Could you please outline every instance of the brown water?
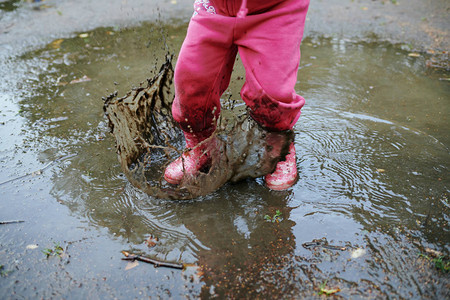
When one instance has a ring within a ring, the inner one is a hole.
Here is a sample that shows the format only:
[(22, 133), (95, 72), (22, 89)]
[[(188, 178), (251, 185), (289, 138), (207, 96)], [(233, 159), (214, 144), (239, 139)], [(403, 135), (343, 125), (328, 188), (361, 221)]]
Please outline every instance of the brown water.
[[(284, 298), (317, 297), (322, 283), (328, 288), (341, 288), (337, 295), (345, 297), (445, 298), (449, 296), (449, 274), (435, 268), (433, 263), (418, 255), (431, 248), (448, 256), (450, 243), (448, 189), (449, 153), (448, 116), (449, 74), (424, 69), (424, 57), (413, 57), (393, 45), (324, 38), (306, 38), (302, 45), (302, 59), (297, 90), (308, 101), (295, 128), (299, 180), (289, 191), (277, 192), (265, 188), (262, 178), (226, 185), (209, 195), (188, 201), (170, 201), (153, 198), (131, 186), (123, 176), (102, 110), (102, 97), (116, 90), (121, 96), (157, 71), (168, 50), (177, 53), (185, 34), (185, 26), (175, 27), (147, 24), (137, 28), (115, 31), (110, 28), (100, 28), (81, 37), (56, 41), (44, 49), (1, 61), (0, 108), (0, 219), (23, 219), (25, 223), (0, 226), (0, 264), (11, 273), (0, 278), (1, 298), (62, 296), (66, 298), (93, 297), (140, 298), (144, 296), (207, 298), (217, 295), (238, 298)], [(127, 271), (119, 250), (129, 250), (162, 260), (202, 265), (204, 275), (191, 277), (190, 271), (174, 271), (142, 264)], [(238, 62), (225, 98), (238, 99), (244, 71)], [(46, 258), (39, 250), (53, 246), (54, 240), (66, 246), (70, 258)], [(151, 235), (159, 237), (157, 246), (150, 248), (143, 242)], [(7, 181), (49, 165), (45, 170), (13, 181)], [(265, 216), (273, 217), (278, 209), (281, 214), (280, 222), (269, 222)], [(90, 81), (69, 83), (86, 75)], [(28, 244), (39, 244), (38, 250), (25, 249)]]

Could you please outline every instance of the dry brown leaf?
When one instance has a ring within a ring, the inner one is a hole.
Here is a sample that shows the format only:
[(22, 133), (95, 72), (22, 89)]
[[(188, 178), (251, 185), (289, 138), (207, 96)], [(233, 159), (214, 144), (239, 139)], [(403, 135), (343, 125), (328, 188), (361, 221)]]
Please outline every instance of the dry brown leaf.
[(57, 49), (59, 49), (61, 44), (64, 40), (62, 39), (58, 39), (54, 41), (50, 44), (52, 48)]
[(153, 236), (154, 235), (150, 235), (148, 239), (146, 241), (147, 246), (150, 248), (156, 246), (159, 240), (158, 238)]
[(133, 261), (129, 262), (125, 268), (126, 272), (127, 271), (136, 267), (139, 265), (138, 261), (134, 260), (136, 261)]
[(443, 256), (443, 253), (439, 251), (429, 248), (427, 248), (425, 249), (426, 253), (427, 253), (432, 256), (434, 257), (438, 257)]

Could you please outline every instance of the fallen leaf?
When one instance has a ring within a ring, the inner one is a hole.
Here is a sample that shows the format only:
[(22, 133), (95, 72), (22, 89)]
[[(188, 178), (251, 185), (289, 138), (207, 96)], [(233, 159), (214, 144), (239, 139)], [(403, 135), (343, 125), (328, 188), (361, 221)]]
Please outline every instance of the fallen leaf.
[(42, 174), (42, 171), (40, 170), (36, 170), (38, 171), (35, 171), (31, 174), (33, 178), (34, 177)]
[(38, 246), (37, 244), (29, 244), (31, 245), (27, 245), (26, 248), (27, 249), (33, 250), (39, 247)]
[(333, 289), (321, 288), (321, 293), (325, 293), (327, 295), (331, 295), (336, 293), (340, 291), (340, 289), (338, 288)]
[(366, 11), (367, 9), (368, 11), (368, 7), (362, 7), (362, 10)]
[(353, 258), (358, 258), (364, 255), (367, 252), (364, 249), (360, 248), (357, 249), (352, 251), (351, 256)]
[(92, 79), (85, 75), (81, 78), (72, 80), (70, 83), (71, 84), (73, 84), (78, 83), (91, 81)]
[(418, 53), (416, 53), (412, 52), (414, 53), (409, 53), (408, 56), (411, 57), (418, 57), (422, 56)]
[(434, 257), (438, 257), (443, 256), (443, 253), (439, 251), (429, 248), (426, 248), (425, 251), (426, 252), (432, 256)]
[(134, 268), (138, 266), (139, 265), (138, 261), (134, 260), (136, 261), (133, 261), (129, 262), (125, 268), (126, 271)]
[(89, 34), (87, 33), (83, 33), (78, 36), (81, 38), (85, 38), (89, 37)]
[(385, 171), (385, 169), (376, 169), (377, 172), (384, 173)]
[(52, 48), (57, 49), (59, 49), (61, 44), (64, 40), (62, 39), (58, 39), (54, 41), (50, 44)]
[(153, 235), (150, 235), (146, 242), (147, 246), (150, 248), (156, 246), (157, 242), (158, 244), (158, 239), (157, 237), (153, 237)]

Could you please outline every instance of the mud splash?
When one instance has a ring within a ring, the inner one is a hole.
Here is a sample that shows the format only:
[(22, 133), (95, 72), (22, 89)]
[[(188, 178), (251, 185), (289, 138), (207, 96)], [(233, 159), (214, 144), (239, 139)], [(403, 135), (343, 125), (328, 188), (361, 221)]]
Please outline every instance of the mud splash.
[(181, 133), (171, 115), (173, 70), (170, 56), (167, 56), (166, 61), (156, 76), (142, 83), (122, 98), (117, 98), (117, 92), (105, 98), (104, 109), (111, 130), (116, 140), (117, 152), (122, 169), (131, 183), (148, 194), (159, 198), (180, 199), (189, 199), (208, 194), (218, 189), (227, 182), (235, 182), (247, 178), (257, 178), (273, 171), (278, 161), (283, 160), (288, 152), (289, 146), (294, 140), (294, 131), (270, 132), (264, 129), (251, 119), (245, 111), (231, 103), (226, 104), (230, 113), (224, 112), (225, 117), (219, 118), (217, 128), (211, 137), (199, 144), (212, 156), (211, 166), (206, 170), (199, 171), (195, 174), (185, 174), (179, 186), (174, 186), (165, 182), (162, 175), (167, 162), (182, 153), (174, 146)]

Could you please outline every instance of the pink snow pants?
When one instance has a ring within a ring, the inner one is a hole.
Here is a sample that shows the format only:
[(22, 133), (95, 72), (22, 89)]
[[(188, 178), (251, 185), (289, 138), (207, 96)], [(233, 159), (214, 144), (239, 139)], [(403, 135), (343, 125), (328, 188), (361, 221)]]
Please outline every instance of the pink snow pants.
[[(214, 121), (220, 113), (220, 97), (228, 87), (237, 51), (245, 68), (245, 82), (241, 90), (241, 96), (248, 107), (252, 118), (266, 129), (274, 131), (292, 129), (298, 119), (305, 100), (295, 92), (294, 87), (297, 81), (297, 75), (300, 58), (300, 47), (309, 0), (291, 0), (279, 1), (272, 7), (261, 12), (254, 8), (257, 3), (266, 0), (247, 0), (253, 4), (253, 12), (249, 10), (247, 16), (236, 16), (241, 4), (240, 0), (211, 1), (205, 0), (196, 0), (196, 11), (190, 22), (185, 40), (180, 51), (175, 70), (175, 99), (172, 107), (173, 117), (185, 132), (201, 132), (215, 127)], [(216, 7), (220, 3), (228, 7)]]

